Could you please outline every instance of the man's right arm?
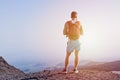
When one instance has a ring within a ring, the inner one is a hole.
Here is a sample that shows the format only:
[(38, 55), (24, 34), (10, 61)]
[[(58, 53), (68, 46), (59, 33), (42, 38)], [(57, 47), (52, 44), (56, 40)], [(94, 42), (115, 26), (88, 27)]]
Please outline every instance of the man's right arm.
[(67, 36), (67, 25), (68, 27), (67, 23), (65, 23), (63, 32), (64, 33), (62, 34)]

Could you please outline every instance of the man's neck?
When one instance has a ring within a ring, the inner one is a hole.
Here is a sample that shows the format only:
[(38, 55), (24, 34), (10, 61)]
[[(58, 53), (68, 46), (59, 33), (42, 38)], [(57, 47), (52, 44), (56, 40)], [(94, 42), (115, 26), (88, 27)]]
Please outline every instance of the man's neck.
[(77, 22), (77, 19), (75, 18), (71, 20), (73, 24)]

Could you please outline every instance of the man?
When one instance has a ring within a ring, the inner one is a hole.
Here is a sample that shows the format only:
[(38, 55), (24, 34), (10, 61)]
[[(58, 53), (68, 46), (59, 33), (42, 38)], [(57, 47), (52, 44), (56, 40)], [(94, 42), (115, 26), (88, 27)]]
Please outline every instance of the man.
[(76, 11), (72, 11), (71, 16), (71, 20), (70, 20), (66, 22), (64, 27), (63, 34), (67, 36), (68, 38), (67, 47), (66, 52), (67, 50), (65, 61), (65, 66), (63, 72), (63, 73), (67, 73), (67, 70), (69, 62), (69, 57), (74, 50), (75, 57), (74, 68), (74, 72), (77, 73), (78, 73), (77, 67), (78, 67), (79, 58), (78, 54), (80, 50), (80, 44), (79, 39), (81, 34), (82, 36), (83, 32), (83, 31), (80, 21), (77, 20), (77, 12)]

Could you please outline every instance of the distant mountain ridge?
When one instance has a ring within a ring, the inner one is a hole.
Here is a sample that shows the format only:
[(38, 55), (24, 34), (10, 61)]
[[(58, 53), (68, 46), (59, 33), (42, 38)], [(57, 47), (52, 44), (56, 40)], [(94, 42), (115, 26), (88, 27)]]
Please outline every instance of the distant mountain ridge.
[[(84, 60), (85, 61), (80, 61), (79, 64), (79, 68), (82, 69), (88, 69), (97, 70), (110, 71), (120, 71), (120, 60), (109, 62), (98, 62), (94, 61)], [(60, 68), (64, 67), (64, 63), (60, 63), (55, 66), (59, 68)], [(69, 64), (70, 69), (72, 67), (74, 67), (74, 64)]]
[(84, 69), (88, 69), (97, 70), (110, 71), (120, 71), (120, 60), (116, 61), (108, 62), (96, 65), (87, 66), (87, 65), (81, 68)]
[[(97, 65), (105, 63), (106, 62), (100, 62), (88, 60), (81, 60), (79, 63), (79, 67), (84, 67), (88, 66)], [(55, 66), (59, 68), (60, 67), (64, 67), (64, 63), (62, 62), (60, 63), (59, 63)], [(72, 62), (68, 65), (70, 66), (74, 66), (75, 65), (71, 63), (75, 63), (73, 61), (69, 61)]]

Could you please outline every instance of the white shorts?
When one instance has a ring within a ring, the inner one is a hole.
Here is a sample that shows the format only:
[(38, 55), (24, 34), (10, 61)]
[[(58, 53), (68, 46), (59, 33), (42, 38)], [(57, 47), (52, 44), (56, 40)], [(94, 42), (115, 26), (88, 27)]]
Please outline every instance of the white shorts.
[(79, 39), (77, 40), (68, 40), (67, 45), (67, 50), (66, 48), (67, 52), (73, 52), (74, 50), (78, 50), (79, 52), (80, 48), (80, 43)]

